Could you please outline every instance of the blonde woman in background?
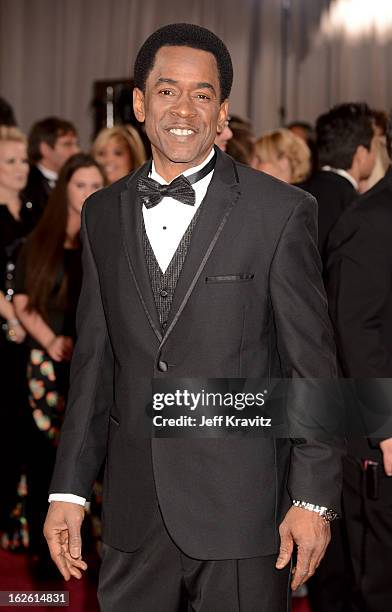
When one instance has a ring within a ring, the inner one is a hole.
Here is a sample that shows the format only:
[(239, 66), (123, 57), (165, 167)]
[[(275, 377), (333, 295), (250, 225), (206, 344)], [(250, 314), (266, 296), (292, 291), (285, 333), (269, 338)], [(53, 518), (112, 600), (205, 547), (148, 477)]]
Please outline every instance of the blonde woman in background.
[(94, 158), (103, 168), (110, 184), (125, 176), (135, 169), (142, 165), (146, 160), (146, 155), (143, 143), (136, 129), (129, 125), (121, 125), (110, 128), (104, 128), (98, 134), (92, 146), (91, 152)]
[(310, 150), (306, 143), (300, 138), (287, 129), (281, 128), (260, 137), (255, 144), (255, 150), (257, 161), (254, 167), (283, 181), (293, 184), (299, 183), (307, 178), (311, 170), (311, 155)]

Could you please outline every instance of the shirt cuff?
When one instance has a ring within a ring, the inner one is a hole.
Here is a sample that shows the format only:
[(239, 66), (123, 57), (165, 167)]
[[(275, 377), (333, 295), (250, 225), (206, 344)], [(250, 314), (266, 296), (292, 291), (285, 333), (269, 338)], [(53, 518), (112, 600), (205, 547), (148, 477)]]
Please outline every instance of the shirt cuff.
[(63, 494), (60, 493), (56, 494), (50, 494), (49, 497), (48, 501), (50, 502), (55, 501), (60, 501), (79, 504), (80, 505), (85, 506), (86, 500), (85, 498), (72, 494)]

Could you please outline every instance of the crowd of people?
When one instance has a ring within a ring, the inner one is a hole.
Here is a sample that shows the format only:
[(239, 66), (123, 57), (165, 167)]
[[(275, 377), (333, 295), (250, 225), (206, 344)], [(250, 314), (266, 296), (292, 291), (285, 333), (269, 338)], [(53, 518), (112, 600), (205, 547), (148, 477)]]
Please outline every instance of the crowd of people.
[[(88, 153), (80, 152), (77, 130), (71, 122), (53, 116), (34, 123), (27, 138), (17, 126), (11, 109), (2, 99), (0, 106), (0, 280), (2, 423), (1, 463), (0, 502), (0, 544), (9, 550), (28, 550), (37, 570), (48, 570), (49, 558), (41, 531), (47, 508), (47, 495), (66, 403), (69, 380), (69, 368), (75, 341), (75, 316), (82, 279), (80, 233), (82, 204), (92, 193), (138, 169), (149, 157), (140, 128), (130, 125), (119, 125), (99, 131)], [(249, 121), (233, 115), (216, 137), (216, 145), (240, 162), (311, 193), (318, 200), (318, 243), (342, 375), (351, 378), (386, 378), (392, 375), (392, 311), (390, 232), (392, 175), (389, 169), (392, 131), (387, 115), (364, 104), (352, 103), (337, 105), (317, 119), (315, 126), (299, 121), (256, 137)], [(342, 520), (334, 524), (332, 542), (323, 562), (308, 587), (313, 612), (382, 611), (392, 606), (392, 589), (389, 575), (392, 564), (392, 440), (370, 440), (349, 440), (344, 472)], [(370, 467), (376, 475), (374, 489), (369, 490)]]

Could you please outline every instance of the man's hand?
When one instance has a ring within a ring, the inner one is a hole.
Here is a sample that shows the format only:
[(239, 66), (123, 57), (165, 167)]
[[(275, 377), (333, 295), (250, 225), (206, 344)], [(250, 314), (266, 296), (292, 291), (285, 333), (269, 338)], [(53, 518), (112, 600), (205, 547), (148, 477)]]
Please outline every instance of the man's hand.
[(380, 447), (383, 455), (383, 459), (384, 469), (387, 476), (392, 476), (392, 438), (388, 438), (380, 442)]
[(80, 530), (85, 512), (83, 506), (75, 503), (56, 501), (50, 503), (44, 527), (44, 534), (48, 544), (51, 557), (65, 580), (68, 581), (72, 575), (79, 579), (82, 577), (81, 570), (87, 570), (87, 564), (81, 559), (81, 539)]
[(330, 525), (321, 517), (316, 513), (299, 507), (291, 506), (279, 528), (281, 542), (279, 556), (276, 565), (276, 569), (283, 569), (289, 562), (293, 552), (294, 544), (297, 544), (297, 565), (292, 569), (293, 577), (291, 586), (294, 591), (313, 575), (324, 555), (331, 537), (330, 532)]

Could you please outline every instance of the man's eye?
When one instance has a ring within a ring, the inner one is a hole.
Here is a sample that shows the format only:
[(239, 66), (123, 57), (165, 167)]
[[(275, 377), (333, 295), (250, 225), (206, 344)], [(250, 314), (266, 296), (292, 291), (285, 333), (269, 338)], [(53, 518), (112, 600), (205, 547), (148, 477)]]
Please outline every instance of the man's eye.
[(163, 89), (165, 90), (160, 90), (160, 92), (158, 93), (165, 95), (174, 95), (172, 91), (168, 89)]
[(197, 95), (196, 93), (196, 97), (199, 99), (204, 100), (208, 100), (211, 98), (208, 95), (200, 93), (199, 93)]

